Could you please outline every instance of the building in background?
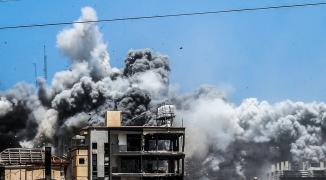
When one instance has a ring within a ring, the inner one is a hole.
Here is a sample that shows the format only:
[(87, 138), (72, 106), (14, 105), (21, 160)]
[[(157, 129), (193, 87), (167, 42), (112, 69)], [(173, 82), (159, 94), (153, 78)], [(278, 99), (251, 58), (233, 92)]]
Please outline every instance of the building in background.
[(68, 162), (58, 157), (51, 154), (51, 149), (48, 156), (44, 150), (45, 149), (37, 148), (30, 149), (28, 148), (10, 148), (5, 150), (0, 153), (0, 180), (31, 180), (50, 179), (61, 180), (65, 179), (66, 169)]
[[(184, 179), (184, 160), (185, 156), (184, 152), (185, 142), (185, 128), (181, 127), (172, 127), (173, 118), (174, 118), (173, 110), (171, 105), (165, 105), (164, 108), (159, 109), (159, 116), (160, 126), (121, 126), (121, 119), (119, 111), (108, 111), (106, 114), (106, 121), (105, 126), (91, 127), (87, 127), (81, 130), (79, 135), (75, 136), (72, 140), (72, 147), (70, 151), (72, 171), (72, 180), (82, 180), (87, 179), (92, 180), (96, 179), (115, 180), (149, 180), (153, 179), (158, 180), (170, 180), (168, 179), (179, 180)], [(88, 173), (88, 177), (86, 179), (86, 169)]]
[(85, 136), (77, 135), (73, 137), (71, 142), (70, 157), (70, 176), (72, 180), (87, 180), (88, 178), (88, 159), (89, 161), (88, 154), (88, 146), (86, 146), (85, 140)]
[(303, 162), (295, 162), (283, 161), (285, 162), (280, 162), (275, 164), (271, 166), (271, 171), (268, 175), (268, 180), (326, 180), (326, 172), (325, 163), (324, 161), (318, 162), (311, 162), (307, 161)]

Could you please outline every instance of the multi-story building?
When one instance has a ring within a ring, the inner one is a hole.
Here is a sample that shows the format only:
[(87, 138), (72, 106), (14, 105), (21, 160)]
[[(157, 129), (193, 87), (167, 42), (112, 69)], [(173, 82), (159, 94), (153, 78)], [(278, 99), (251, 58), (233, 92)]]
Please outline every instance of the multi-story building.
[(268, 180), (325, 180), (326, 178), (326, 170), (325, 163), (324, 161), (316, 162), (311, 162), (307, 161), (301, 162), (295, 162), (283, 161), (285, 162), (280, 162), (273, 165), (272, 165), (270, 173), (268, 175)]
[[(149, 180), (153, 179), (160, 180), (170, 179), (179, 180), (184, 178), (184, 160), (185, 156), (184, 152), (185, 142), (185, 128), (181, 127), (161, 126), (121, 126), (120, 116), (120, 112), (116, 111), (111, 111), (107, 113), (105, 126), (87, 127), (81, 130), (81, 135), (85, 138), (79, 137), (74, 140), (81, 143), (75, 143), (74, 151), (76, 152), (87, 146), (88, 162), (85, 157), (79, 157), (75, 154), (74, 165), (75, 169), (78, 169), (80, 162), (87, 162), (88, 166), (88, 180), (96, 179), (119, 180)], [(78, 174), (78, 170), (73, 172), (73, 179), (83, 179)]]

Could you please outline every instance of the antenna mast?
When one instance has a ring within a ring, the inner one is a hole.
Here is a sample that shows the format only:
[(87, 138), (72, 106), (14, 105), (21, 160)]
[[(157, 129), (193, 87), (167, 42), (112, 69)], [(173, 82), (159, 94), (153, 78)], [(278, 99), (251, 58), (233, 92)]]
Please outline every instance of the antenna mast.
[(43, 58), (44, 62), (44, 68), (43, 66), (44, 78), (46, 82), (47, 80), (47, 58), (46, 51), (46, 47), (44, 44), (44, 60)]
[(35, 62), (33, 63), (34, 69), (35, 82), (36, 88), (38, 84), (37, 83), (37, 64)]

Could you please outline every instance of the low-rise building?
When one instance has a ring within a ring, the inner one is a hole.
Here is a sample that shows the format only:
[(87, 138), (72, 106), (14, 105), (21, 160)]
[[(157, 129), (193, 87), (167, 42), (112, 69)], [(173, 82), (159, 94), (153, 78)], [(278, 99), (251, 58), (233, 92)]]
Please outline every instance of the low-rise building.
[(326, 170), (325, 163), (324, 161), (316, 162), (305, 161), (303, 162), (295, 162), (283, 161), (272, 165), (270, 173), (268, 175), (268, 180), (325, 180), (326, 178)]
[(72, 138), (70, 153), (70, 169), (71, 173), (70, 176), (72, 180), (87, 180), (88, 178), (88, 148), (85, 143), (85, 136), (84, 136), (77, 135)]
[[(85, 168), (84, 161), (88, 166), (88, 180), (98, 179), (113, 180), (149, 180), (153, 179), (158, 180), (168, 179), (179, 180), (184, 179), (184, 161), (185, 155), (184, 151), (185, 143), (185, 128), (181, 127), (161, 126), (121, 126), (120, 112), (107, 112), (105, 126), (87, 127), (81, 130), (79, 135), (74, 137), (71, 150), (72, 164), (73, 168), (73, 179), (81, 180), (86, 179), (84, 171), (77, 171)], [(88, 154), (87, 158), (85, 155), (86, 151)]]
[(56, 156), (50, 154), (51, 163), (48, 164), (48, 169), (47, 171), (46, 164), (45, 151), (40, 148), (31, 148), (33, 149), (25, 148), (8, 148), (0, 153), (0, 180), (31, 180), (50, 179), (61, 180), (65, 179), (65, 175), (66, 169), (68, 162)]

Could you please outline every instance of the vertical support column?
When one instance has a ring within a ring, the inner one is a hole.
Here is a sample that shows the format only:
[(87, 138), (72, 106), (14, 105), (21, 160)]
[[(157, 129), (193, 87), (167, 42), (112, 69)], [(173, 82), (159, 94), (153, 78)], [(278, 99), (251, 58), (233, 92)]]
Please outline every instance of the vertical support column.
[(144, 151), (145, 141), (144, 134), (142, 134), (141, 137), (141, 151)]
[(159, 135), (155, 134), (156, 142), (156, 151), (158, 151), (158, 136)]
[(180, 174), (180, 159), (178, 159), (177, 162), (177, 174)]
[(52, 168), (51, 167), (52, 162), (50, 161), (52, 161), (51, 154), (51, 147), (45, 147), (45, 179), (47, 180), (51, 180), (52, 177), (51, 176), (52, 172), (51, 171)]
[(180, 148), (179, 138), (181, 137), (177, 136), (176, 141), (176, 151), (180, 152), (179, 151), (180, 149), (179, 146)]
[[(140, 172), (143, 173), (143, 158), (142, 154), (144, 151), (145, 142), (145, 138), (144, 134), (141, 134), (141, 150), (140, 165)], [(141, 178), (142, 180), (142, 177)]]
[(92, 140), (91, 136), (92, 137), (91, 131), (92, 130), (88, 129), (88, 139), (89, 137), (88, 142), (89, 143), (88, 150), (88, 180), (92, 180), (93, 179), (92, 176), (92, 160), (93, 162), (92, 155), (92, 143), (91, 138)]
[(184, 176), (184, 158), (182, 158), (182, 176)]
[(182, 152), (184, 152), (185, 142), (185, 134), (183, 134), (182, 139)]
[(109, 146), (108, 144), (109, 148), (109, 180), (113, 179), (112, 178), (112, 151), (111, 136), (111, 131), (108, 131), (108, 142)]

